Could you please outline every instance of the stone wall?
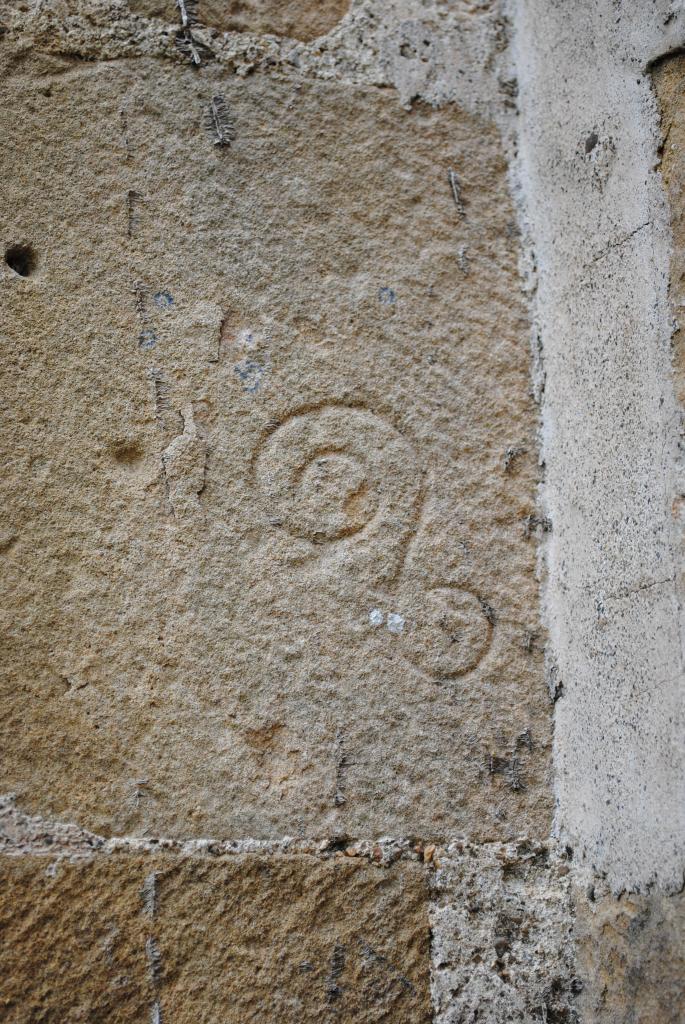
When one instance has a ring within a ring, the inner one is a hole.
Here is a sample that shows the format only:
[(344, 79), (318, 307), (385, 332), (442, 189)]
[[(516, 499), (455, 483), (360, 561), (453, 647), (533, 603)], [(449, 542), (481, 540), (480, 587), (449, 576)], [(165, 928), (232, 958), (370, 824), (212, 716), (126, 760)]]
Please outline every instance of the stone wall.
[(683, 881), (682, 592), (684, 489), (680, 459), (682, 235), (685, 69), (685, 12), (661, 0), (643, 12), (619, 0), (501, 0), (197, 0), (30, 0), (0, 3), (2, 218), (3, 520), (0, 541), (4, 602), (0, 829), (3, 945), (0, 1002), (7, 1021), (397, 1024), (677, 1022), (682, 1011)]

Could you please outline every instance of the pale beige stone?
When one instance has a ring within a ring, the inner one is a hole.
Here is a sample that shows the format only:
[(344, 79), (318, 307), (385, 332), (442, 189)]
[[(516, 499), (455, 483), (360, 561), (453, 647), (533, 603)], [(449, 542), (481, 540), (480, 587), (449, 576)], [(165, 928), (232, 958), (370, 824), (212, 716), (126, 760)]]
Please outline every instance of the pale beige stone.
[[(549, 703), (543, 678), (535, 572), (536, 419), (529, 391), (528, 325), (517, 274), (518, 236), (497, 131), (455, 108), (402, 110), (394, 93), (347, 85), (250, 77), (145, 59), (92, 64), (4, 48), (3, 247), (29, 245), (35, 265), (27, 277), (2, 266), (6, 544), (2, 559), (5, 600), (4, 784), (28, 811), (56, 815), (104, 833), (145, 830), (166, 835), (270, 836), (321, 833), (446, 835), (464, 831), (476, 839), (547, 834), (550, 818)], [(219, 146), (209, 108), (214, 96), (233, 125), (234, 142)]]

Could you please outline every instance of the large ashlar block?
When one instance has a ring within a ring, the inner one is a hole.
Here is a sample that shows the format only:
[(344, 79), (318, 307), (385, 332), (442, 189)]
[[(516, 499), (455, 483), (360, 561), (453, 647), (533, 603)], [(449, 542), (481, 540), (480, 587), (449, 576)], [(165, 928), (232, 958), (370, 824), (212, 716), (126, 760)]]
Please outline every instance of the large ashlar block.
[(66, 1024), (96, 1020), (190, 1024), (219, 1021), (223, 1024), (319, 1024), (323, 1021), (362, 1024), (391, 1020), (411, 1024), (429, 1024), (431, 1017), (429, 982), (429, 934), (425, 872), (421, 865), (404, 863), (385, 869), (347, 858), (237, 856), (215, 859), (123, 854), (72, 862), (36, 857), (0, 858), (4, 896), (0, 909), (3, 940), (0, 1003), (3, 1021), (14, 1024), (37, 1020)]
[(27, 811), (58, 816), (104, 834), (133, 831), (175, 836), (380, 835), (470, 835), (474, 840), (547, 835), (550, 819), (549, 700), (543, 677), (536, 576), (536, 534), (547, 525), (536, 514), (536, 415), (530, 392), (529, 328), (518, 275), (519, 239), (498, 132), (455, 107), (402, 109), (393, 91), (256, 74), (244, 80), (211, 63), (199, 69), (145, 58), (94, 63), (6, 49), (1, 116), (3, 139), (2, 385), (4, 394), (2, 583), (4, 595), (3, 784)]

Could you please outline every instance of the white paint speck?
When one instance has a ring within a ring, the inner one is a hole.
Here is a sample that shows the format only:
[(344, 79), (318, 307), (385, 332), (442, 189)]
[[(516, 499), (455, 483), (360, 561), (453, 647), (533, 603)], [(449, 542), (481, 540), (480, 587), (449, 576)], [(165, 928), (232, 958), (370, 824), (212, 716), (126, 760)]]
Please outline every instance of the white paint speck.
[(397, 613), (389, 613), (387, 617), (387, 627), (390, 632), (394, 634), (401, 634), (404, 628), (405, 618)]
[(374, 608), (369, 614), (369, 620), (374, 627), (377, 627), (382, 625), (385, 619), (385, 614), (378, 608)]
[(261, 336), (256, 332), (250, 329), (244, 329), (239, 332), (236, 340), (239, 347), (251, 349), (255, 347), (258, 341), (261, 341)]

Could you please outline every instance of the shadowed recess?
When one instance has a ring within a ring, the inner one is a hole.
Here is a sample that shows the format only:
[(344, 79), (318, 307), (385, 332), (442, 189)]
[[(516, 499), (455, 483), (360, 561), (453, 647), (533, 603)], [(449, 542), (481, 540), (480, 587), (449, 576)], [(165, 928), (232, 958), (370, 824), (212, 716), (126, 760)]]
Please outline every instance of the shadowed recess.
[(34, 272), (36, 264), (35, 254), (31, 246), (24, 244), (16, 244), (8, 247), (5, 252), (5, 262), (17, 275), (24, 277), (28, 277)]

